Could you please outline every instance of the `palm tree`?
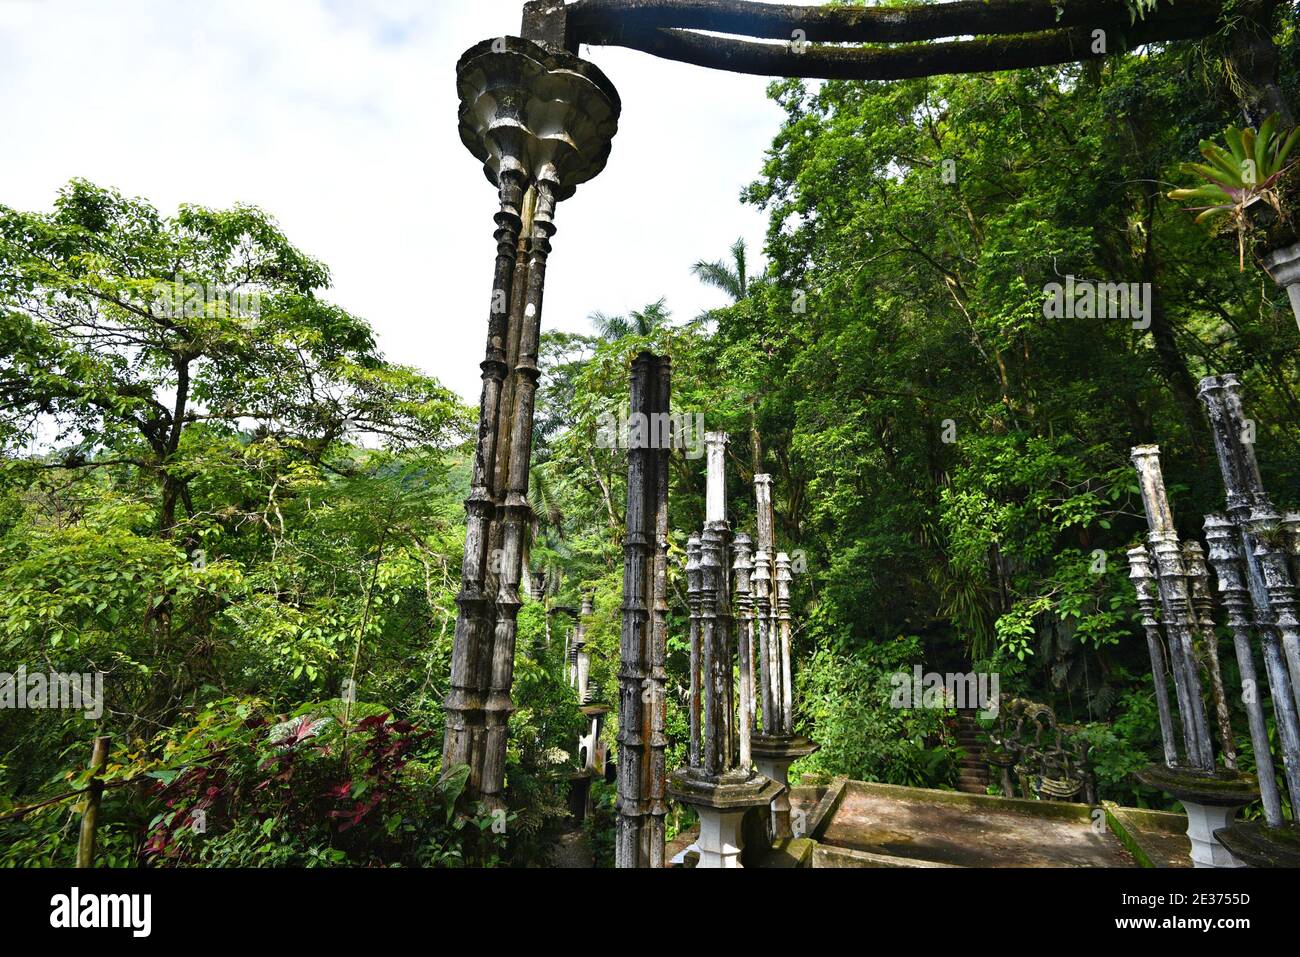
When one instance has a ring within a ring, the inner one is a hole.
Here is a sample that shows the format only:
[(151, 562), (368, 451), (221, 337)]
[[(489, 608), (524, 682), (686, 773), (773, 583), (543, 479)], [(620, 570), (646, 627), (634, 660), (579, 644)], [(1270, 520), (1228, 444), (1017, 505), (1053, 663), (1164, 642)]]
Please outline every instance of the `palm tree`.
[[(743, 237), (737, 239), (730, 248), (731, 264), (724, 260), (713, 262), (698, 261), (692, 268), (692, 273), (704, 284), (721, 290), (729, 296), (734, 304), (747, 299), (749, 288), (749, 278), (747, 270), (747, 249)], [(762, 393), (755, 393), (748, 398), (750, 425), (751, 465), (753, 474), (758, 474), (762, 471), (763, 453), (762, 441), (758, 425), (758, 404)], [(716, 310), (710, 310), (701, 314), (692, 324), (697, 327), (704, 327), (715, 318)]]
[(610, 316), (598, 311), (590, 314), (589, 318), (601, 338), (613, 342), (630, 335), (647, 336), (670, 322), (671, 312), (666, 309), (666, 299), (662, 298), (656, 302), (648, 305), (640, 310), (635, 310), (626, 316)]
[(747, 271), (747, 253), (744, 239), (740, 238), (730, 247), (731, 263), (724, 260), (713, 262), (698, 261), (692, 268), (692, 272), (703, 284), (722, 290), (736, 303), (747, 297), (749, 283)]

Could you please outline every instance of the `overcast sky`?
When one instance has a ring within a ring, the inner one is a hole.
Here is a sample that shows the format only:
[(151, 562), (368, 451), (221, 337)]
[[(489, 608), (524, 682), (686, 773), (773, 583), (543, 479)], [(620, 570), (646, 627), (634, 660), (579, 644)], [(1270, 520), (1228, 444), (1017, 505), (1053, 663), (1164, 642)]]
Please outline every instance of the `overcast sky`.
[[(518, 33), (523, 0), (0, 0), (0, 110), (5, 134), (0, 156), (0, 203), (21, 209), (48, 210), (60, 185), (77, 176), (147, 199), (169, 214), (183, 201), (223, 208), (239, 201), (258, 205), (277, 218), (294, 244), (330, 265), (334, 281), (331, 299), (372, 322), (386, 356), (428, 372), (476, 403), (494, 254), (495, 193), (457, 136), (454, 66), (463, 51), (483, 38)], [(559, 208), (543, 323), (550, 329), (589, 331), (589, 312), (622, 313), (666, 296), (676, 319), (686, 319), (724, 300), (690, 276), (692, 261), (722, 258), (738, 235), (749, 240), (756, 264), (766, 225), (759, 211), (739, 204), (738, 191), (756, 176), (782, 114), (765, 96), (767, 80), (701, 70), (616, 48), (583, 49), (617, 85), (623, 101), (622, 123), (607, 170)]]

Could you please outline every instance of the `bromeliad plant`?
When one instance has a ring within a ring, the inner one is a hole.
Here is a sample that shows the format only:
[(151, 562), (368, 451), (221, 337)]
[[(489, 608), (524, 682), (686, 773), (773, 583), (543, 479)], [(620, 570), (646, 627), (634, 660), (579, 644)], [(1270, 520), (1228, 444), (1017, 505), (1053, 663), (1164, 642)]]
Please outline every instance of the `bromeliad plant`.
[(1277, 115), (1270, 115), (1257, 132), (1249, 127), (1242, 129), (1230, 127), (1224, 133), (1227, 149), (1211, 140), (1202, 140), (1198, 147), (1208, 163), (1189, 163), (1182, 166), (1183, 171), (1201, 178), (1204, 183), (1193, 188), (1175, 189), (1167, 195), (1172, 200), (1191, 200), (1209, 204), (1187, 207), (1188, 211), (1197, 213), (1196, 222), (1209, 225), (1218, 233), (1232, 228), (1237, 234), (1239, 253), (1239, 268), (1244, 271), (1244, 253), (1246, 236), (1252, 225), (1252, 215), (1262, 203), (1275, 212), (1279, 219), (1287, 219), (1280, 197), (1280, 183), (1293, 164), (1288, 165), (1287, 160), (1300, 135), (1300, 127), (1287, 131), (1277, 130)]

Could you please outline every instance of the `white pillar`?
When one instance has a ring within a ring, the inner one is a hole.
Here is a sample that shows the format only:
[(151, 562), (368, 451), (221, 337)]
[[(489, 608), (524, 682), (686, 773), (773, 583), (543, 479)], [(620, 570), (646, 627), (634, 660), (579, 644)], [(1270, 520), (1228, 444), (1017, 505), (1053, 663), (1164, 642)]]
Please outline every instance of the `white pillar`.
[(1233, 868), (1242, 866), (1214, 836), (1215, 832), (1231, 824), (1240, 806), (1214, 806), (1201, 804), (1182, 799), (1188, 821), (1187, 835), (1191, 843), (1191, 857), (1195, 868)]
[(696, 844), (700, 857), (697, 868), (742, 868), (740, 857), (742, 846), (741, 827), (747, 808), (731, 809), (720, 809), (703, 806), (696, 806), (700, 821), (700, 833)]
[(728, 440), (727, 433), (707, 433), (706, 438), (707, 457), (706, 488), (706, 523), (726, 521), (725, 457)]

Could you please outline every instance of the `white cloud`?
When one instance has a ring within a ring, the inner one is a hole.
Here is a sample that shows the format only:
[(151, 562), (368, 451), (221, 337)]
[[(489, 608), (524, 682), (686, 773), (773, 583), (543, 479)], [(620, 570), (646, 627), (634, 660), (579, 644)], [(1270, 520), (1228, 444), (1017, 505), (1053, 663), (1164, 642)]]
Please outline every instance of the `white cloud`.
[[(334, 279), (333, 300), (371, 321), (389, 358), (420, 367), (475, 402), (492, 281), (494, 193), (457, 137), (454, 67), (461, 52), (483, 38), (518, 31), (522, 0), (212, 0), (199, 4), (160, 0), (0, 0), (0, 109), (7, 141), (0, 153), (0, 203), (26, 209), (48, 209), (58, 187), (76, 175), (148, 199), (168, 213), (183, 201), (219, 207), (253, 202), (277, 217), (294, 243), (330, 265)], [(738, 235), (760, 250), (765, 226), (761, 213), (738, 203), (738, 191), (756, 176), (782, 114), (765, 96), (766, 80), (706, 71), (624, 50), (601, 48), (582, 51), (612, 78), (624, 102), (622, 126), (607, 170), (559, 208), (544, 317), (545, 327), (587, 332), (589, 312), (621, 313), (665, 296), (678, 319), (723, 301), (689, 274), (697, 258), (720, 258)]]

